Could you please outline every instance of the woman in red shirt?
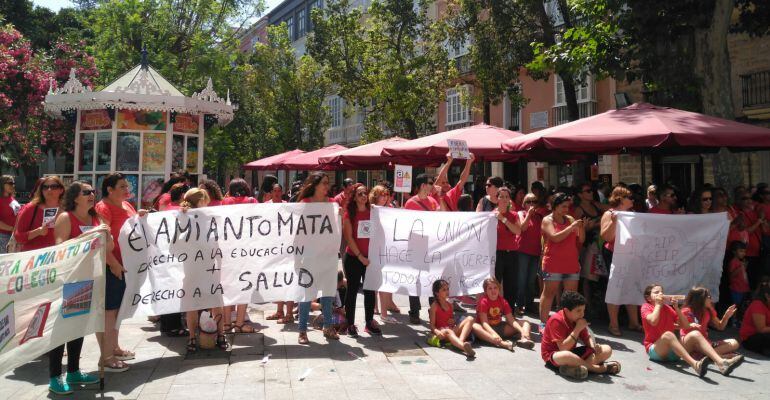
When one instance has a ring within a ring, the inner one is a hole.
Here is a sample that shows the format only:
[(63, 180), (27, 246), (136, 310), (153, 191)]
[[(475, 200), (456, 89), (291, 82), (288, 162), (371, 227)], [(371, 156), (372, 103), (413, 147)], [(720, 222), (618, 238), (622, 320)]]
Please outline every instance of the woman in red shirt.
[[(370, 262), (368, 258), (370, 211), (371, 207), (368, 197), (368, 189), (364, 186), (357, 186), (354, 192), (352, 201), (348, 202), (343, 219), (343, 234), (347, 245), (343, 259), (343, 265), (348, 284), (344, 301), (346, 318), (348, 325), (347, 333), (351, 337), (358, 337), (358, 332), (355, 323), (355, 313), (358, 291), (365, 279), (366, 269)], [(376, 299), (374, 290), (364, 290), (365, 332), (371, 335), (381, 335), (382, 333), (373, 318)]]
[(12, 236), (17, 216), (21, 207), (14, 197), (15, 191), (15, 181), (12, 176), (4, 175), (0, 177), (0, 254), (6, 253), (8, 244)]
[[(704, 287), (695, 287), (687, 293), (682, 311), (690, 324), (690, 326), (680, 330), (680, 337), (685, 338), (688, 333), (694, 330), (698, 329), (705, 339), (710, 342), (715, 351), (720, 355), (725, 355), (734, 353), (739, 347), (738, 341), (730, 338), (721, 340), (713, 341), (709, 340), (709, 328), (713, 328), (719, 331), (724, 331), (731, 317), (735, 314), (737, 307), (735, 304), (729, 306), (726, 310), (721, 319), (717, 315), (709, 290)], [(742, 362), (743, 356), (737, 355), (740, 359)]]
[[(611, 265), (616, 229), (616, 211), (628, 211), (632, 210), (634, 203), (633, 195), (627, 188), (620, 186), (616, 186), (611, 193), (608, 204), (611, 208), (602, 214), (601, 223), (600, 234), (604, 242), (602, 250), (602, 254), (606, 267), (609, 269)], [(609, 332), (615, 336), (621, 336), (622, 333), (619, 326), (618, 317), (620, 305), (607, 303), (607, 307), (610, 320), (609, 327)], [(625, 305), (628, 316), (630, 330), (641, 331), (642, 329), (639, 323), (637, 306), (632, 304)]]
[(554, 297), (559, 293), (562, 282), (564, 291), (577, 291), (580, 268), (578, 257), (578, 249), (584, 239), (583, 220), (572, 218), (569, 214), (571, 199), (567, 194), (561, 192), (554, 194), (551, 207), (552, 213), (544, 218), (541, 227), (544, 239), (544, 248), (542, 266), (542, 273), (544, 286), (540, 299), (540, 317), (541, 321), (540, 328), (543, 329), (548, 319)]
[(524, 195), (521, 205), (521, 210), (517, 212), (520, 223), (521, 233), (516, 236), (517, 274), (516, 301), (516, 316), (522, 316), (527, 305), (537, 296), (537, 292), (531, 289), (535, 282), (540, 264), (540, 259), (542, 251), (541, 233), (542, 216), (535, 210), (538, 202), (536, 194), (531, 193)]
[(507, 187), (501, 187), (497, 190), (496, 197), (497, 202), (494, 214), (497, 219), (497, 238), (495, 268), (494, 272), (495, 278), (498, 282), (502, 282), (503, 296), (509, 305), (515, 303), (515, 295), (517, 272), (516, 264), (517, 260), (516, 248), (516, 241), (515, 237), (521, 233), (521, 224), (518, 219), (518, 213), (512, 212), (511, 197), (511, 190)]
[[(228, 190), (228, 196), (223, 199), (221, 205), (248, 204), (254, 204), (258, 203), (257, 199), (250, 196), (251, 190), (249, 186), (245, 180), (240, 178), (231, 179)], [(247, 304), (240, 304), (236, 306), (236, 322), (232, 324), (232, 328), (235, 333), (252, 333), (256, 331), (251, 325), (246, 323), (246, 318)], [(224, 329), (228, 332), (231, 328), (231, 317), (233, 306), (226, 306), (224, 309)]]
[[(393, 301), (392, 293), (384, 292), (377, 292), (380, 304), (380, 319), (382, 322), (393, 323), (399, 322), (393, 317), (388, 315), (389, 311), (398, 315), (401, 311)], [(372, 188), (369, 194), (369, 204), (382, 207), (393, 207), (393, 203), (391, 201), (391, 193), (387, 186), (381, 183)], [(375, 314), (377, 309), (376, 304), (375, 305)]]
[(221, 189), (217, 183), (213, 180), (209, 179), (205, 179), (200, 181), (198, 187), (206, 191), (210, 199), (208, 206), (220, 206), (223, 200), (223, 195)]
[(136, 211), (132, 205), (126, 201), (131, 195), (128, 182), (122, 173), (113, 173), (104, 178), (101, 189), (102, 199), (96, 204), (95, 209), (103, 221), (109, 226), (114, 245), (112, 253), (116, 260), (113, 264), (108, 263), (108, 269), (106, 275), (105, 327), (103, 353), (103, 364), (107, 371), (121, 372), (129, 368), (123, 361), (134, 359), (136, 355), (130, 351), (121, 349), (119, 345), (119, 330), (114, 328), (125, 289), (123, 261), (118, 240), (121, 228), (126, 220), (135, 215), (144, 216), (148, 212), (144, 210)]
[(754, 299), (745, 312), (741, 328), (739, 332), (743, 347), (751, 351), (762, 354), (767, 357), (770, 356), (770, 284), (762, 283), (755, 292)]
[[(64, 184), (58, 176), (48, 176), (38, 185), (29, 204), (23, 207), (18, 216), (14, 237), (24, 251), (38, 249), (54, 245), (53, 226), (64, 191)], [(45, 216), (46, 212), (54, 214)]]

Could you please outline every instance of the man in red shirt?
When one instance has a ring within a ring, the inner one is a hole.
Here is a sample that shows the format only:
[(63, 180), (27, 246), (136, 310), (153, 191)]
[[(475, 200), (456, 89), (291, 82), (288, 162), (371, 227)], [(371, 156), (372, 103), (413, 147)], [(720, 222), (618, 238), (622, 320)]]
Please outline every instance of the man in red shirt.
[(674, 188), (670, 186), (664, 186), (658, 189), (657, 193), (658, 199), (658, 204), (650, 209), (648, 213), (661, 214), (669, 214), (680, 213), (676, 211), (677, 203), (677, 197)]
[[(548, 368), (557, 369), (561, 375), (577, 379), (586, 379), (589, 372), (615, 374), (619, 373), (621, 369), (620, 363), (616, 361), (604, 362), (612, 355), (612, 349), (607, 345), (597, 345), (588, 330), (588, 323), (584, 318), (586, 299), (579, 293), (572, 291), (563, 291), (560, 304), (563, 308), (549, 318), (544, 329), (541, 342), (541, 355)], [(579, 340), (584, 346), (577, 346)]]
[(346, 207), (351, 194), (355, 190), (356, 186), (354, 184), (355, 182), (350, 178), (345, 178), (343, 181), (343, 191), (336, 195), (333, 200), (339, 204), (340, 208), (344, 210)]
[(439, 172), (435, 183), (437, 190), (432, 196), (437, 200), (445, 211), (458, 211), (457, 203), (460, 197), (463, 193), (463, 188), (470, 174), (470, 168), (475, 158), (473, 154), (470, 154), (470, 158), (466, 160), (466, 163), (458, 181), (455, 186), (451, 186), (448, 181), (448, 172), (453, 161), (451, 153), (447, 153), (447, 161)]
[[(423, 173), (417, 175), (413, 180), (413, 192), (417, 192), (404, 204), (404, 209), (420, 211), (441, 211), (441, 206), (436, 199), (430, 196), (434, 183), (433, 179), (429, 178), (427, 174)], [(420, 324), (419, 314), (421, 307), (419, 296), (409, 296), (410, 308), (409, 315), (411, 324)]]

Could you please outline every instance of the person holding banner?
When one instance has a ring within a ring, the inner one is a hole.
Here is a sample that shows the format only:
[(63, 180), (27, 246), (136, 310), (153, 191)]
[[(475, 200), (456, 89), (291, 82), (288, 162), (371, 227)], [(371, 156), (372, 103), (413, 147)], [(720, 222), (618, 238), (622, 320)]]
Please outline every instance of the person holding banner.
[[(604, 259), (605, 265), (609, 268), (612, 262), (612, 256), (614, 249), (615, 234), (617, 225), (617, 218), (616, 211), (630, 211), (634, 204), (632, 193), (627, 188), (620, 186), (616, 186), (611, 193), (608, 204), (611, 208), (602, 214), (601, 223), (600, 234), (604, 242), (602, 249), (602, 255)], [(609, 332), (615, 336), (622, 336), (618, 319), (620, 305), (607, 303), (607, 307), (610, 320), (609, 327)], [(639, 324), (637, 306), (632, 304), (625, 305), (628, 316), (630, 330), (641, 331), (641, 327)]]
[[(348, 323), (347, 332), (350, 337), (358, 337), (358, 332), (355, 323), (355, 314), (358, 291), (362, 285), (365, 278), (366, 268), (369, 264), (368, 254), (370, 231), (370, 205), (368, 197), (368, 192), (366, 186), (359, 186), (355, 189), (352, 201), (349, 201), (343, 219), (343, 234), (347, 244), (343, 260), (344, 270), (347, 281), (347, 288), (344, 301), (346, 318)], [(364, 290), (365, 332), (373, 336), (383, 334), (373, 318), (376, 299), (374, 290)]]
[(214, 180), (208, 179), (204, 179), (199, 182), (198, 188), (205, 190), (210, 200), (208, 206), (210, 207), (217, 206), (221, 205), (223, 199), (223, 195), (219, 186)]
[[(75, 181), (69, 186), (64, 194), (63, 211), (56, 219), (54, 230), (55, 244), (59, 244), (84, 234), (98, 227), (107, 231), (107, 226), (103, 225), (94, 208), (95, 202), (95, 190), (87, 182)], [(92, 375), (82, 372), (79, 367), (80, 356), (83, 344), (82, 337), (66, 343), (67, 355), (67, 372), (66, 379), (62, 379), (62, 362), (66, 345), (61, 345), (49, 351), (49, 391), (59, 395), (73, 393), (70, 385), (86, 385), (98, 383), (99, 379)], [(114, 265), (117, 261), (109, 250), (111, 243), (108, 247), (107, 263)], [(104, 333), (96, 333), (101, 348), (104, 346)]]
[[(328, 197), (329, 187), (329, 178), (322, 172), (317, 171), (310, 174), (306, 179), (298, 195), (298, 201), (303, 203), (318, 202), (330, 202), (335, 201)], [(333, 326), (333, 304), (335, 297), (327, 293), (319, 299), (322, 307), (323, 323), (323, 333), (326, 338), (330, 340), (339, 340), (339, 336)], [(299, 329), (298, 344), (309, 344), (309, 340), (307, 334), (307, 327), (311, 305), (311, 301), (304, 301), (299, 303), (299, 311), (298, 315), (299, 323)]]
[(574, 219), (568, 214), (572, 199), (566, 193), (560, 192), (554, 195), (551, 205), (552, 213), (544, 218), (541, 226), (544, 239), (544, 247), (542, 263), (543, 288), (540, 299), (540, 310), (541, 330), (545, 327), (554, 297), (558, 294), (563, 283), (563, 291), (577, 291), (580, 270), (578, 249), (584, 240), (584, 221), (580, 219)]
[[(441, 206), (430, 194), (433, 189), (434, 181), (429, 178), (427, 174), (423, 173), (416, 176), (413, 180), (413, 191), (417, 193), (404, 204), (404, 209), (419, 211), (441, 211)], [(409, 296), (410, 309), (409, 314), (411, 324), (420, 324), (420, 320), (419, 313), (421, 309), (420, 298), (417, 296)]]
[(485, 186), (486, 190), (486, 196), (482, 197), (479, 201), (476, 208), (476, 212), (489, 211), (493, 211), (497, 204), (497, 192), (499, 188), (503, 187), (504, 183), (503, 179), (499, 177), (490, 177), (486, 182)]
[(526, 221), (519, 221), (517, 213), (511, 212), (511, 192), (509, 188), (505, 187), (501, 187), (497, 192), (497, 206), (495, 209), (494, 214), (498, 221), (497, 226), (497, 242), (494, 274), (497, 282), (502, 282), (503, 288), (503, 296), (509, 305), (515, 303), (515, 296), (517, 272), (517, 264), (516, 243), (515, 236), (521, 234), (521, 225), (529, 223)]
[[(251, 196), (251, 189), (246, 181), (240, 178), (235, 178), (230, 181), (228, 192), (228, 196), (223, 199), (222, 205), (245, 204), (254, 204), (258, 203), (257, 199)], [(224, 331), (230, 331), (231, 329), (236, 333), (254, 333), (255, 329), (251, 325), (246, 323), (247, 304), (240, 304), (236, 306), (236, 320), (234, 324), (231, 324), (231, 317), (233, 306), (228, 306), (224, 307)]]
[(125, 270), (118, 240), (123, 223), (134, 215), (144, 216), (148, 212), (142, 208), (137, 212), (127, 200), (131, 195), (128, 183), (124, 175), (120, 173), (112, 173), (104, 178), (101, 190), (103, 199), (96, 204), (95, 209), (102, 220), (109, 226), (113, 241), (113, 248), (111, 252), (116, 261), (112, 264), (108, 263), (108, 269), (106, 275), (105, 327), (104, 338), (104, 345), (102, 351), (102, 361), (105, 371), (112, 372), (121, 372), (128, 369), (128, 365), (123, 362), (135, 358), (135, 354), (130, 351), (121, 349), (119, 345), (119, 330), (115, 328), (118, 313), (126, 287), (123, 274)]
[[(646, 287), (644, 291), (645, 303), (641, 306), (642, 322), (645, 334), (643, 343), (650, 360), (660, 362), (672, 362), (681, 359), (693, 368), (700, 378), (707, 373), (706, 363), (710, 360), (714, 362), (723, 375), (729, 375), (743, 360), (736, 357), (729, 359), (722, 358), (698, 329), (692, 330), (680, 341), (674, 332), (676, 328), (684, 329), (697, 328), (689, 322), (679, 306), (680, 296), (664, 296), (662, 285), (653, 284)], [(696, 351), (707, 356), (697, 360), (690, 354)]]
[(37, 187), (29, 204), (22, 208), (18, 216), (14, 237), (18, 244), (22, 245), (22, 251), (37, 249), (52, 246), (54, 242), (53, 228), (65, 187), (59, 176), (49, 176), (41, 179), (43, 180)]
[(456, 184), (452, 187), (448, 181), (448, 172), (453, 161), (451, 153), (447, 153), (447, 160), (437, 176), (435, 184), (440, 190), (436, 192), (433, 196), (441, 205), (443, 210), (448, 211), (458, 211), (458, 201), (463, 192), (464, 185), (467, 181), (470, 174), (470, 169), (475, 158), (474, 154), (469, 152), (469, 157), (466, 161), (465, 166)]
[(8, 244), (12, 236), (17, 216), (21, 207), (14, 197), (15, 191), (15, 181), (13, 177), (8, 175), (2, 175), (0, 178), (0, 254), (6, 253)]
[(535, 290), (530, 289), (535, 282), (540, 264), (540, 257), (542, 252), (541, 235), (542, 216), (536, 210), (538, 200), (535, 194), (531, 193), (525, 195), (521, 204), (522, 210), (517, 213), (520, 224), (521, 233), (515, 237), (516, 243), (516, 254), (517, 258), (516, 265), (517, 270), (516, 283), (516, 315), (522, 316), (526, 306), (538, 295)]
[[(393, 303), (392, 293), (386, 292), (377, 292), (380, 303), (380, 321), (391, 323), (395, 323), (398, 321), (393, 317), (387, 315), (389, 311), (400, 315), (400, 310), (394, 302)], [(369, 192), (369, 204), (382, 207), (392, 207), (391, 198), (391, 192), (388, 187), (382, 184), (378, 184)]]

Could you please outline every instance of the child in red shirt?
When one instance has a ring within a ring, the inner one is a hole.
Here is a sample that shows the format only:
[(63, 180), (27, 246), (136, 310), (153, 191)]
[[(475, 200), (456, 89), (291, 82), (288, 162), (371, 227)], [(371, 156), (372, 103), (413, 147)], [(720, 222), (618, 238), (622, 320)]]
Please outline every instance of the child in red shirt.
[[(511, 306), (500, 294), (500, 283), (494, 278), (489, 278), (483, 281), (484, 295), (478, 300), (476, 311), (476, 321), (473, 325), (473, 332), (480, 339), (499, 347), (513, 351), (514, 343), (503, 338), (511, 338), (516, 335), (521, 335), (521, 339), (516, 343), (519, 347), (531, 349), (535, 346), (530, 337), (530, 323), (523, 320), (516, 320), (513, 315)], [(505, 322), (502, 321), (505, 316)]]
[[(726, 360), (719, 355), (700, 331), (696, 329), (691, 331), (680, 341), (674, 332), (676, 328), (688, 329), (700, 327), (690, 324), (678, 306), (679, 299), (664, 296), (661, 284), (648, 285), (644, 292), (645, 304), (641, 306), (642, 324), (645, 332), (644, 345), (651, 361), (666, 362), (676, 361), (681, 358), (694, 369), (698, 376), (703, 377), (707, 371), (706, 363), (710, 358), (718, 366), (723, 375), (729, 375), (739, 362), (732, 359)], [(690, 354), (695, 351), (705, 354), (708, 357), (697, 360)], [(663, 304), (667, 301), (671, 301), (671, 305)]]
[[(612, 349), (607, 345), (597, 345), (588, 331), (588, 323), (584, 318), (586, 299), (580, 294), (574, 291), (563, 291), (560, 303), (563, 308), (549, 318), (543, 331), (541, 346), (541, 356), (549, 369), (558, 369), (559, 374), (576, 379), (586, 379), (589, 372), (596, 373), (618, 374), (621, 370), (620, 362), (614, 361), (605, 362), (612, 355)], [(584, 346), (577, 346), (579, 338)]]
[(469, 358), (475, 358), (475, 353), (471, 344), (468, 340), (472, 327), (474, 321), (473, 317), (467, 317), (458, 324), (455, 323), (452, 304), (448, 302), (449, 285), (447, 281), (442, 279), (437, 279), (433, 284), (432, 289), (435, 300), (429, 309), (430, 327), (433, 336), (428, 339), (430, 344), (436, 345), (442, 341), (449, 341), (452, 345), (458, 349), (462, 349), (463, 353)]
[(729, 287), (732, 303), (740, 309), (744, 299), (750, 291), (746, 266), (746, 252), (747, 244), (741, 241), (734, 241), (730, 243), (730, 249), (731, 259), (728, 266)]
[[(680, 330), (680, 337), (685, 338), (688, 333), (694, 330), (698, 330), (708, 342), (709, 341), (708, 328), (711, 327), (720, 331), (724, 330), (737, 308), (735, 304), (729, 306), (720, 320), (715, 311), (709, 290), (703, 287), (695, 287), (687, 294), (682, 312), (690, 323), (689, 327)], [(738, 341), (734, 339), (727, 339), (710, 342), (715, 351), (720, 355), (730, 355), (738, 358), (742, 361), (744, 356), (732, 354), (740, 347)], [(694, 358), (702, 358), (704, 354), (699, 354)]]

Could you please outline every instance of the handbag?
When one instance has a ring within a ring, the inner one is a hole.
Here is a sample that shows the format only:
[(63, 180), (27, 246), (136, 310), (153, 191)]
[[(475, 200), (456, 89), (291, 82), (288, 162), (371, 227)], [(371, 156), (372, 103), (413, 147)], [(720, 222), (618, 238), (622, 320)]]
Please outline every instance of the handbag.
[[(7, 245), (6, 244), (6, 249), (7, 253), (17, 253), (23, 251), (23, 245), (17, 242), (14, 235), (12, 234)], [(27, 230), (30, 230), (36, 216), (38, 208), (37, 205), (34, 205), (34, 211)]]

